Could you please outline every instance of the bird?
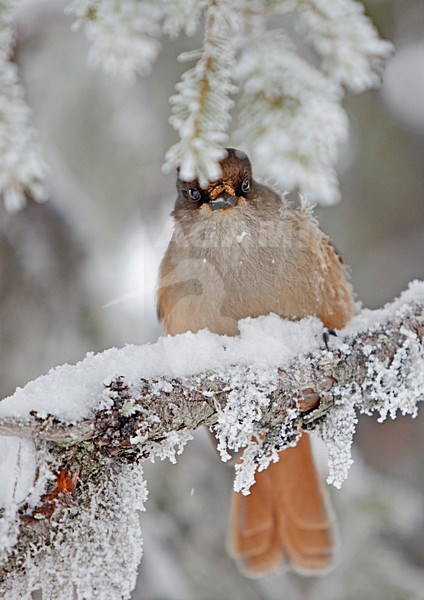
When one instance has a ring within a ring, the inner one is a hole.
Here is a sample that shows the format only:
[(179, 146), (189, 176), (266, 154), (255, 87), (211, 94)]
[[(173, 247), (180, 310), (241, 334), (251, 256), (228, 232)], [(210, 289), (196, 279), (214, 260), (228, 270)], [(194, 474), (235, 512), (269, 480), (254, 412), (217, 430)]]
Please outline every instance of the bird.
[[(356, 312), (352, 289), (344, 262), (334, 245), (320, 228), (310, 209), (291, 203), (284, 195), (253, 179), (251, 162), (243, 151), (227, 147), (220, 163), (221, 176), (203, 188), (197, 179), (185, 181), (177, 169), (177, 199), (173, 211), (174, 231), (160, 266), (157, 291), (157, 313), (166, 333), (173, 335), (205, 329), (217, 334), (235, 336), (239, 333), (238, 324), (241, 319), (275, 313), (286, 319), (298, 320), (311, 315), (318, 317), (329, 331), (343, 328)], [(303, 432), (296, 446), (279, 452), (279, 460), (258, 473), (248, 496), (233, 491), (228, 549), (244, 574), (254, 578), (272, 572), (284, 565), (297, 573), (313, 575), (326, 572), (334, 566), (336, 545), (332, 512), (326, 491), (315, 466), (308, 433)]]

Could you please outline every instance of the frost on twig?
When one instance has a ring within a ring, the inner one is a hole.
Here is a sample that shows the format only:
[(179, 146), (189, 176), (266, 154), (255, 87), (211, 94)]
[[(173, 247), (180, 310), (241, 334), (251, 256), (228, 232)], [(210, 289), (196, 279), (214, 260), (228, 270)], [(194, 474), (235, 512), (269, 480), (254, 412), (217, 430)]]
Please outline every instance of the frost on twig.
[(381, 72), (383, 63), (392, 52), (393, 48), (392, 44), (380, 38), (371, 21), (364, 15), (364, 7), (361, 2), (347, 0), (303, 0), (296, 4), (296, 10), (299, 16), (299, 29), (315, 49), (322, 59), (322, 70), (332, 79), (340, 83), (354, 93), (359, 93), (371, 88), (377, 87), (381, 82)]
[(309, 202), (318, 200), (323, 204), (331, 204), (340, 197), (335, 167), (339, 145), (347, 139), (348, 127), (347, 116), (341, 105), (342, 89), (338, 84), (332, 81), (298, 55), (292, 43), (281, 32), (272, 34), (261, 31), (243, 51), (238, 66), (237, 75), (243, 87), (235, 135), (236, 145), (248, 145), (253, 166), (287, 189), (299, 188)]
[(73, 13), (78, 17), (73, 27), (78, 28), (83, 26), (87, 37), (91, 44), (89, 55), (89, 62), (95, 66), (101, 65), (107, 73), (127, 83), (132, 83), (137, 73), (142, 74), (149, 74), (160, 49), (161, 19), (164, 14), (160, 2), (145, 0), (141, 1), (95, 0), (73, 0), (65, 12)]
[(46, 191), (43, 182), (46, 172), (46, 168), (36, 138), (35, 132), (31, 126), (30, 111), (25, 102), (23, 91), (18, 81), (16, 64), (11, 60), (14, 40), (13, 17), (13, 11), (16, 4), (15, 0), (0, 0), (0, 198), (2, 195), (7, 211), (14, 212), (19, 210), (26, 204), (26, 193), (38, 201), (43, 201), (46, 197)]
[[(253, 8), (248, 2), (234, 1), (207, 4), (205, 42), (198, 56), (189, 52), (190, 58), (199, 57), (197, 65), (185, 74), (177, 87), (178, 94), (170, 99), (175, 113), (170, 121), (182, 139), (168, 151), (166, 169), (182, 165), (180, 176), (188, 180), (198, 176), (202, 186), (218, 176), (217, 163), (220, 157), (220, 148), (226, 141), (232, 103), (233, 81), (240, 88), (240, 96), (234, 141), (251, 155), (257, 173), (276, 182), (284, 189), (299, 189), (308, 201), (331, 205), (341, 199), (335, 170), (340, 144), (347, 139), (348, 123), (347, 116), (341, 104), (345, 88), (357, 93), (377, 86), (380, 80), (383, 61), (392, 53), (392, 45), (380, 39), (361, 4), (352, 0), (339, 0), (333, 3), (325, 0), (301, 0), (289, 2), (257, 2)], [(286, 17), (290, 13), (296, 28), (322, 58), (320, 66), (316, 67), (294, 41), (288, 25), (278, 29), (269, 26), (280, 12)]]
[[(164, 338), (154, 345), (110, 350), (98, 355), (90, 355), (74, 367), (66, 365), (31, 383), (0, 403), (0, 434), (13, 437), (0, 438), (8, 469), (1, 471), (0, 590), (7, 595), (10, 591), (23, 595), (46, 580), (52, 590), (61, 589), (61, 598), (71, 597), (72, 589), (82, 598), (100, 586), (122, 587), (124, 597), (129, 597), (142, 547), (134, 510), (147, 498), (140, 463), (149, 458), (174, 459), (190, 438), (190, 431), (204, 424), (213, 429), (223, 461), (233, 452), (243, 453), (237, 469), (235, 487), (247, 494), (256, 470), (265, 468), (285, 447), (295, 445), (301, 429), (317, 429), (329, 448), (330, 481), (339, 487), (351, 463), (350, 450), (356, 422), (355, 408), (365, 414), (377, 412), (382, 420), (399, 412), (416, 416), (418, 401), (424, 397), (424, 283), (415, 282), (397, 301), (378, 311), (362, 311), (340, 334), (337, 345), (329, 352), (319, 346), (323, 328), (315, 318), (289, 323), (274, 315), (240, 322), (241, 335), (233, 339), (204, 332)], [(87, 551), (91, 557), (94, 547), (109, 569), (103, 584), (99, 578), (100, 565), (93, 561), (92, 570), (80, 572), (78, 565), (87, 565)], [(77, 565), (71, 574), (70, 565)]]

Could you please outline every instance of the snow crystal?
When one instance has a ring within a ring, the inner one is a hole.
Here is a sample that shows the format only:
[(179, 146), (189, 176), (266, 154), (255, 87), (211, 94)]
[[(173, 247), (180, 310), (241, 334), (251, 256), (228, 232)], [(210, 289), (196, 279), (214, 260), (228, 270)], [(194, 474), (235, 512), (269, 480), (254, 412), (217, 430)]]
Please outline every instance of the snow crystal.
[(187, 430), (183, 430), (178, 432), (169, 432), (160, 443), (156, 442), (150, 442), (145, 445), (150, 458), (151, 462), (155, 462), (155, 458), (162, 460), (168, 459), (171, 463), (176, 464), (176, 457), (182, 453), (187, 442), (192, 440), (193, 438), (192, 434)]
[(240, 457), (235, 467), (234, 489), (248, 495), (251, 486), (255, 480), (255, 473), (266, 468), (270, 463), (278, 460), (278, 451), (296, 443), (300, 434), (299, 430), (297, 410), (288, 410), (286, 419), (283, 425), (270, 428), (262, 419), (264, 410), (268, 408), (270, 403), (270, 395), (277, 388), (278, 370), (267, 368), (259, 371), (246, 367), (238, 367), (231, 370), (229, 385), (231, 391), (228, 396), (226, 404), (223, 410), (217, 405), (218, 421), (211, 429), (218, 441), (217, 448), (223, 461), (226, 462), (232, 458), (232, 453), (239, 453)]
[(351, 456), (351, 450), (357, 419), (354, 404), (351, 395), (349, 402), (335, 410), (329, 412), (326, 417), (322, 429), (322, 437), (327, 447), (328, 453), (329, 475), (326, 482), (333, 484), (336, 488), (340, 488), (343, 482), (347, 477), (350, 467), (353, 463)]

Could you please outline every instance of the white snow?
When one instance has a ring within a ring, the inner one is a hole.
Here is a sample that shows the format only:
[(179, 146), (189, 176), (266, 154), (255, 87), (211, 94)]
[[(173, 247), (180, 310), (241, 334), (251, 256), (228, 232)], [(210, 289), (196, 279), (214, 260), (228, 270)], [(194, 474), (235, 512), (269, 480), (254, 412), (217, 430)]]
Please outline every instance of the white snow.
[(36, 133), (31, 124), (30, 108), (25, 104), (23, 91), (18, 80), (18, 69), (14, 61), (10, 60), (15, 42), (15, 33), (13, 27), (15, 0), (8, 0), (1, 3), (0, 18), (0, 194), (3, 198), (7, 211), (14, 213), (21, 209), (26, 203), (26, 195), (29, 191), (34, 199), (41, 201), (47, 200), (47, 189), (43, 182), (46, 172), (46, 166), (39, 147)]
[[(35, 469), (34, 446), (33, 441), (26, 439), (19, 439), (5, 436), (0, 438), (0, 455), (2, 459), (0, 462), (0, 506), (5, 506), (22, 501), (26, 496), (33, 483), (33, 479), (32, 474)], [(10, 477), (11, 473), (15, 474), (13, 478)], [(13, 485), (6, 484), (12, 482)]]
[(376, 328), (385, 320), (404, 306), (411, 302), (424, 301), (424, 281), (415, 280), (409, 283), (408, 287), (396, 300), (377, 310), (372, 310), (363, 308), (358, 315), (353, 318), (341, 332), (341, 335), (349, 335), (372, 328)]

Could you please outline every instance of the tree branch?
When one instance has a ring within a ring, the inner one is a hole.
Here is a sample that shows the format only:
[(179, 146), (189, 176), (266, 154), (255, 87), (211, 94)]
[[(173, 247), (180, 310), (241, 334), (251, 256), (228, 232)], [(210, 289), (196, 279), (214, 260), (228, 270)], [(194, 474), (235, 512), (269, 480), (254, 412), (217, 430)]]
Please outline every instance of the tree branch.
[[(183, 378), (140, 379), (141, 386), (136, 395), (132, 394), (123, 377), (116, 377), (107, 387), (113, 400), (113, 406), (96, 411), (93, 417), (76, 423), (66, 423), (51, 415), (40, 418), (34, 410), (28, 418), (0, 417), (0, 435), (27, 437), (54, 442), (66, 446), (89, 440), (101, 439), (112, 445), (131, 446), (131, 440), (141, 432), (143, 442), (160, 440), (168, 433), (186, 428), (193, 430), (201, 426), (211, 426), (217, 423), (219, 410), (225, 408), (229, 395), (236, 390), (231, 385), (231, 374), (237, 366), (233, 364), (217, 373), (209, 372)], [(323, 350), (307, 355), (305, 361), (296, 356), (286, 367), (278, 369), (278, 385), (269, 394), (270, 403), (263, 411), (263, 419), (272, 426), (284, 423), (288, 409), (298, 405), (300, 425), (308, 426), (322, 419), (339, 400), (344, 389), (349, 389), (354, 385), (364, 390), (358, 406), (364, 408), (368, 407), (374, 384), (369, 378), (376, 359), (384, 368), (389, 369), (399, 351), (413, 335), (422, 348), (424, 332), (424, 302), (414, 302), (402, 306), (401, 314), (392, 314), (389, 307), (387, 318), (367, 330), (339, 338), (338, 347), (330, 352)], [(398, 395), (407, 383), (406, 370), (412, 367), (407, 361), (400, 367)]]
[[(94, 399), (92, 417), (70, 423), (51, 414), (43, 414), (35, 408), (25, 417), (6, 415), (0, 404), (0, 435), (34, 439), (40, 493), (36, 501), (26, 498), (13, 504), (13, 513), (6, 507), (0, 515), (9, 531), (4, 548), (0, 548), (0, 592), (6, 594), (17, 593), (16, 582), (26, 578), (28, 587), (34, 580), (33, 568), (38, 573), (50, 565), (49, 576), (56, 578), (58, 587), (70, 576), (65, 569), (63, 555), (65, 551), (75, 560), (76, 543), (80, 549), (82, 536), (93, 536), (93, 523), (106, 522), (114, 541), (125, 529), (118, 517), (130, 491), (122, 482), (128, 480), (128, 472), (149, 456), (172, 456), (187, 440), (186, 432), (201, 426), (213, 427), (221, 454), (228, 457), (227, 450), (238, 450), (249, 443), (241, 463), (236, 466), (237, 476), (243, 478), (243, 468), (248, 472), (238, 489), (246, 490), (251, 483), (256, 467), (263, 468), (281, 450), (296, 443), (301, 429), (312, 429), (319, 425), (327, 442), (335, 441), (336, 451), (344, 456), (337, 436), (344, 435), (343, 442), (349, 451), (353, 432), (346, 432), (352, 424), (339, 419), (341, 415), (354, 413), (355, 407), (367, 414), (378, 410), (383, 418), (388, 414), (394, 416), (397, 410), (414, 414), (417, 401), (422, 399), (424, 390), (424, 286), (415, 283), (415, 289), (380, 311), (364, 311), (335, 342), (333, 351), (320, 350), (291, 357), (278, 367), (267, 369), (262, 365), (239, 362), (219, 369), (185, 377), (141, 378), (136, 386), (127, 376), (115, 376), (106, 384), (98, 381), (98, 397)], [(102, 527), (98, 527), (97, 544), (107, 544)], [(25, 389), (9, 399), (9, 405), (16, 406)], [(81, 363), (74, 367), (73, 380), (77, 381)], [(43, 469), (55, 474), (42, 480)], [(114, 503), (110, 503), (111, 489), (115, 495)], [(305, 323), (291, 324), (300, 330)], [(110, 529), (110, 522), (120, 523)]]

